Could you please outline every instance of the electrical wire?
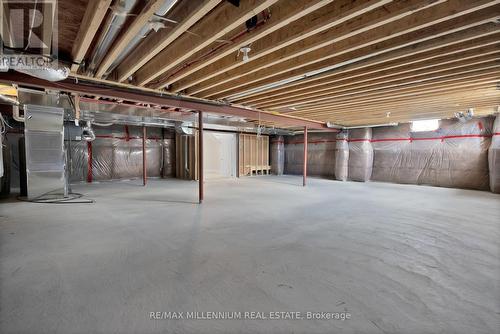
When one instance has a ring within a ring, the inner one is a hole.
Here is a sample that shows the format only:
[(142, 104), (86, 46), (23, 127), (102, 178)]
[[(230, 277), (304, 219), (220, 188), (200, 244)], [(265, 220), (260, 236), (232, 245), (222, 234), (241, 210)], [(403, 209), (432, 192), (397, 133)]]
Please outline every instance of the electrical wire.
[(36, 203), (51, 204), (90, 204), (95, 203), (95, 201), (91, 199), (79, 201), (74, 201), (81, 198), (85, 195), (79, 193), (73, 192), (68, 195), (72, 195), (71, 196), (63, 198), (57, 199), (41, 198), (46, 195), (50, 193), (44, 194), (34, 199), (27, 199), (26, 197), (22, 196), (18, 196), (17, 199), (21, 201)]

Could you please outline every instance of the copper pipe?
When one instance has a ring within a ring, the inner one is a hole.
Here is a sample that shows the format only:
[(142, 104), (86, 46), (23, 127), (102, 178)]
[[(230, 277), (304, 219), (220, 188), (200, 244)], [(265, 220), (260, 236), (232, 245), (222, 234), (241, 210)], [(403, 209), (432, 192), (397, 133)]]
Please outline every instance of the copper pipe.
[(199, 203), (201, 204), (204, 198), (204, 188), (203, 161), (203, 113), (202, 111), (198, 111), (198, 130), (199, 128), (198, 135), (198, 157), (199, 179)]
[(308, 146), (308, 130), (306, 125), (304, 128), (304, 149), (303, 168), (303, 184), (304, 188), (306, 186), (307, 176), (307, 166)]
[(143, 186), (146, 186), (147, 180), (147, 170), (146, 172), (147, 167), (146, 162), (146, 145), (147, 131), (145, 126), (143, 126), (142, 146), (142, 150), (143, 166)]

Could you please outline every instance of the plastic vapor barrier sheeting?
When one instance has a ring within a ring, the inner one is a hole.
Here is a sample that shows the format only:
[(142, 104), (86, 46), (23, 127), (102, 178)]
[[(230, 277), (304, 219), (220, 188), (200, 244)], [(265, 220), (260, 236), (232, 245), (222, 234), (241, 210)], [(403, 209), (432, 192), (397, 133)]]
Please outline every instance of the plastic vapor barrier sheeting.
[(372, 136), (372, 128), (364, 128), (360, 129), (354, 129), (349, 131), (349, 148), (348, 171), (348, 180), (365, 182), (370, 180), (372, 174), (373, 158), (373, 150), (371, 142)]
[[(332, 178), (334, 177), (336, 133), (308, 133), (308, 157), (307, 174), (313, 176), (319, 176)], [(304, 152), (303, 139), (303, 135), (296, 135), (298, 136), (287, 137), (285, 141), (285, 167), (284, 169), (286, 174), (303, 174), (303, 156)]]
[(348, 135), (347, 131), (343, 131), (337, 134), (335, 158), (335, 176), (337, 180), (344, 181), (348, 180), (348, 173), (349, 151)]
[(271, 172), (276, 175), (283, 175), (284, 171), (285, 157), (285, 149), (284, 140), (283, 136), (275, 136), (271, 138), (270, 147), (271, 151), (270, 152)]
[(175, 139), (173, 138), (163, 139), (163, 177), (175, 177)]
[(471, 120), (464, 123), (454, 120), (441, 120), (439, 130), (424, 132), (411, 132), (409, 124), (387, 128), (374, 128), (372, 142), (374, 153), (372, 180), (398, 183), (421, 184), (448, 187), (488, 190), (488, 149), (491, 139), (492, 118), (482, 118)]
[(66, 139), (66, 148), (68, 156), (67, 160), (67, 164), (69, 179), (69, 183), (80, 182), (87, 180), (88, 164), (88, 147), (86, 141), (71, 141), (71, 143)]
[(500, 193), (500, 115), (497, 115), (493, 127), (493, 134), (491, 144), (489, 150), (488, 157), (489, 161), (490, 183), (490, 188), (492, 192), (496, 193)]
[[(101, 127), (95, 126), (94, 131), (97, 138), (89, 144), (85, 141), (66, 141), (66, 146), (71, 153), (69, 157), (70, 178), (71, 182), (85, 181), (90, 179), (93, 181), (137, 178), (142, 177), (142, 166), (143, 162), (142, 149), (142, 127), (122, 126)], [(147, 128), (146, 153), (147, 177), (162, 177), (162, 170), (165, 176), (172, 176), (173, 172), (174, 139), (169, 138), (163, 139), (161, 128)], [(91, 171), (89, 174), (89, 157), (91, 153)]]

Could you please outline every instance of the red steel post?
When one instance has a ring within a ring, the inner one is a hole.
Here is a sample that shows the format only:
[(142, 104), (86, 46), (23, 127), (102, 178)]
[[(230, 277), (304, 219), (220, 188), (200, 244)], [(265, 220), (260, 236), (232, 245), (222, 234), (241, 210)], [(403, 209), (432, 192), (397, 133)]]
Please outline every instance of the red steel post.
[(204, 186), (203, 163), (203, 115), (202, 111), (198, 111), (198, 130), (199, 128), (198, 137), (198, 152), (199, 184), (199, 203), (201, 204), (204, 198)]
[(146, 145), (147, 131), (145, 126), (143, 126), (142, 146), (142, 150), (143, 166), (143, 186), (146, 186), (147, 180), (147, 171), (146, 152)]
[(306, 125), (304, 128), (304, 148), (303, 167), (303, 184), (304, 188), (306, 186), (307, 176), (307, 166), (308, 146), (308, 130)]

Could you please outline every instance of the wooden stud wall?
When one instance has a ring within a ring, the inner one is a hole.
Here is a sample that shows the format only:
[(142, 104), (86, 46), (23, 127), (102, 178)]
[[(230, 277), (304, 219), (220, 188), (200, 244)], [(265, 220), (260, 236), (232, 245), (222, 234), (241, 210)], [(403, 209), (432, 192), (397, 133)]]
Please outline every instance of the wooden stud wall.
[(251, 134), (239, 134), (239, 163), (238, 170), (240, 176), (260, 175), (269, 174), (270, 172), (269, 157), (269, 136), (259, 136)]

